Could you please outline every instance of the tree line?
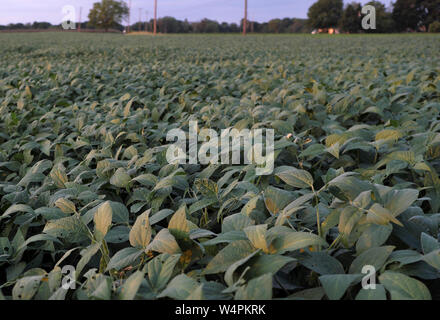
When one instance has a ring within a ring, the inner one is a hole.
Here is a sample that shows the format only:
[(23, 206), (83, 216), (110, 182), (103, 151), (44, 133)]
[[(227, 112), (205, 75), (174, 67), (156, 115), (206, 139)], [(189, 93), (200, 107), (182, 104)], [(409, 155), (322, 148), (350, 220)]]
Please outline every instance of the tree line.
[(386, 8), (384, 4), (378, 1), (372, 1), (366, 4), (374, 7), (376, 14), (376, 29), (364, 30), (362, 27), (362, 20), (364, 16), (362, 13), (362, 3), (354, 2), (349, 3), (344, 7), (343, 0), (319, 0), (310, 7), (308, 13), (308, 25), (315, 29), (330, 28), (338, 28), (342, 31), (351, 33), (368, 32), (386, 33), (399, 32), (423, 32), (427, 31), (436, 32), (440, 32), (440, 0), (397, 0), (393, 3), (391, 8)]
[[(167, 16), (157, 19), (157, 24), (158, 32), (163, 33), (237, 33), (241, 32), (243, 25), (243, 21), (239, 23), (219, 22), (205, 18), (197, 22), (190, 22), (187, 20), (179, 20), (173, 17)], [(247, 21), (248, 31), (256, 33), (309, 33), (312, 29), (307, 23), (307, 19), (291, 18), (284, 18), (282, 19), (273, 19), (267, 22), (262, 23), (254, 21)], [(62, 24), (53, 25), (48, 22), (35, 22), (25, 24), (21, 23), (11, 24), (4, 26), (0, 25), (0, 30), (7, 30), (60, 29)], [(89, 21), (81, 22), (81, 29), (112, 29), (122, 31), (127, 27), (118, 22), (113, 23), (107, 27), (96, 24)], [(153, 18), (152, 20), (133, 23), (130, 27), (131, 31), (153, 31)]]
[[(247, 21), (247, 29), (252, 33), (309, 33), (315, 29), (321, 29), (336, 28), (345, 33), (375, 32), (380, 33), (407, 32), (423, 32), (427, 31), (440, 32), (440, 0), (397, 0), (393, 3), (391, 8), (386, 8), (384, 4), (378, 1), (372, 1), (367, 4), (375, 7), (376, 15), (376, 29), (364, 30), (362, 26), (363, 13), (361, 3), (353, 2), (344, 5), (343, 0), (318, 0), (308, 9), (308, 19), (289, 18), (275, 19), (265, 22)], [(81, 29), (102, 29), (107, 30), (111, 29), (122, 31), (127, 28), (122, 24), (130, 12), (124, 1), (110, 0), (104, 0), (95, 3), (88, 16), (88, 21), (81, 23)], [(163, 33), (237, 33), (242, 30), (244, 21), (237, 23), (219, 22), (205, 18), (197, 22), (182, 21), (170, 16), (158, 18), (157, 23), (158, 32)], [(61, 28), (61, 25), (53, 25), (48, 22), (36, 22), (26, 24), (20, 23), (0, 26), (0, 30), (11, 29), (48, 29)], [(153, 19), (146, 21), (137, 22), (128, 27), (132, 31), (153, 31)]]

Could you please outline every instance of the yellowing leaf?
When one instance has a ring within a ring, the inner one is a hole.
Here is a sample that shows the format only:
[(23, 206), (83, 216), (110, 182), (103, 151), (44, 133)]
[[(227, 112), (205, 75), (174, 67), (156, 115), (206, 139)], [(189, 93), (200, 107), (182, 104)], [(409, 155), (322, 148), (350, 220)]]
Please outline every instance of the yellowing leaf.
[(137, 217), (135, 223), (130, 231), (129, 238), (130, 243), (133, 247), (137, 247), (146, 248), (150, 242), (152, 233), (151, 227), (149, 223), (149, 215), (152, 209), (149, 209)]
[(55, 205), (65, 213), (70, 214), (70, 213), (74, 213), (76, 212), (76, 208), (74, 203), (71, 201), (64, 198), (59, 198), (55, 203)]
[(95, 230), (95, 235), (98, 241), (100, 241), (104, 238), (108, 231), (112, 221), (112, 209), (110, 205), (109, 201), (107, 201), (101, 205), (96, 212), (94, 216)]

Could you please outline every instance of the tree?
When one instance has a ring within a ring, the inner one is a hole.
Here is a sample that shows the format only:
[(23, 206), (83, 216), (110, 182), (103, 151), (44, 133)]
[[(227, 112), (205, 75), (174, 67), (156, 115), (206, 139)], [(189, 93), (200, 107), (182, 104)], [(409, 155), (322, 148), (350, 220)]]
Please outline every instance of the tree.
[(362, 28), (361, 24), (362, 20), (361, 11), (361, 4), (359, 3), (353, 2), (349, 4), (348, 4), (345, 9), (342, 15), (340, 22), (340, 26), (343, 31), (351, 33), (358, 33)]
[(440, 22), (438, 21), (434, 21), (436, 22), (431, 23), (429, 27), (429, 32), (432, 33), (440, 33)]
[(333, 28), (337, 26), (342, 15), (343, 11), (343, 0), (319, 0), (312, 5), (309, 9), (308, 13), (309, 23), (312, 28)]
[(52, 27), (51, 23), (47, 22), (39, 22), (35, 21), (32, 25), (32, 28), (35, 29), (47, 29), (51, 27)]
[(271, 33), (279, 33), (280, 31), (281, 24), (281, 20), (279, 19), (273, 19), (268, 22), (268, 31)]
[(382, 3), (378, 1), (372, 1), (365, 4), (375, 7), (376, 11), (376, 29), (372, 29), (366, 30), (366, 32), (371, 33), (388, 33), (393, 32), (395, 28), (394, 26), (394, 22), (392, 17), (392, 13), (387, 11), (385, 5)]
[(121, 1), (109, 0), (101, 0), (103, 1), (94, 4), (88, 16), (90, 24), (95, 27), (102, 28), (106, 31), (110, 28), (114, 27), (122, 22), (122, 20), (128, 16), (129, 10), (125, 2)]
[(165, 16), (165, 17), (158, 19), (157, 22), (159, 31), (163, 33), (179, 33), (181, 29), (180, 24), (179, 26), (179, 21), (174, 18), (175, 17)]
[(436, 0), (397, 0), (394, 6), (392, 15), (397, 27), (399, 31), (405, 31), (409, 29), (418, 31), (422, 26), (427, 30), (432, 22), (440, 20), (440, 1)]
[(432, 24), (436, 22), (439, 23), (440, 21), (440, 1), (436, 0), (426, 0), (422, 1), (422, 6), (424, 9), (425, 14), (423, 17), (423, 24), (427, 29)]
[(418, 26), (420, 22), (420, 14), (419, 10), (418, 5), (419, 0), (397, 0), (394, 4), (392, 16), (396, 24), (396, 28), (400, 31), (405, 31), (408, 29), (417, 30)]

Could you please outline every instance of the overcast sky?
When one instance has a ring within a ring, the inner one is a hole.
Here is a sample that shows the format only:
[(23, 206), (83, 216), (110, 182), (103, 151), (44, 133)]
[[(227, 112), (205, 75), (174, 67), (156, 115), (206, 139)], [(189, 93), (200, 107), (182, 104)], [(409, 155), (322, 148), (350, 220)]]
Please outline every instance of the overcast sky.
[[(93, 4), (96, 0), (0, 0), (0, 24), (16, 23), (21, 22), (46, 21), (55, 24), (61, 23), (64, 16), (62, 12), (63, 6), (70, 5), (76, 8), (76, 16), (79, 16), (80, 7), (82, 7), (82, 21), (86, 20), (89, 11)], [(213, 20), (231, 22), (239, 22), (243, 15), (244, 7), (244, 0), (158, 0), (158, 16), (172, 16), (182, 20), (197, 21), (205, 17)], [(267, 21), (273, 18), (295, 17), (300, 18), (306, 18), (308, 9), (316, 0), (248, 0), (248, 11), (249, 19), (260, 22)], [(131, 11), (131, 24), (139, 20), (139, 9), (142, 8), (142, 20), (145, 20), (148, 12), (148, 19), (152, 18), (154, 5), (154, 0), (132, 0)], [(392, 0), (382, 0), (383, 3), (389, 6)], [(361, 3), (365, 3), (369, 0), (360, 0)]]

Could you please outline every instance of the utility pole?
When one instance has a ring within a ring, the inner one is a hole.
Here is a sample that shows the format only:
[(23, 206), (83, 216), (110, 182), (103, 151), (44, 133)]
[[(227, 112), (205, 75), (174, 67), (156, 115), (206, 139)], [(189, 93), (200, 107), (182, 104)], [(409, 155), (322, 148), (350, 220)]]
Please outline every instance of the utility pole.
[(247, 23), (247, 0), (245, 0), (245, 10), (244, 14), (243, 27), (243, 33), (244, 37), (246, 35)]
[(155, 36), (157, 32), (157, 0), (155, 0), (154, 11), (154, 30), (153, 32)]
[(80, 7), (79, 16), (79, 23), (78, 32), (81, 32), (81, 19), (82, 11), (82, 7)]
[(129, 0), (129, 5), (128, 16), (128, 20), (127, 33), (131, 32), (130, 31), (130, 22), (131, 6), (131, 0)]

